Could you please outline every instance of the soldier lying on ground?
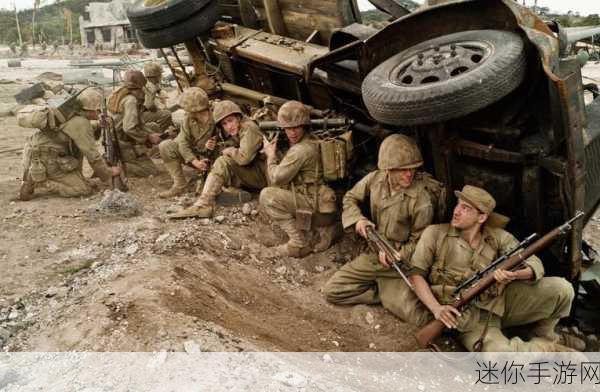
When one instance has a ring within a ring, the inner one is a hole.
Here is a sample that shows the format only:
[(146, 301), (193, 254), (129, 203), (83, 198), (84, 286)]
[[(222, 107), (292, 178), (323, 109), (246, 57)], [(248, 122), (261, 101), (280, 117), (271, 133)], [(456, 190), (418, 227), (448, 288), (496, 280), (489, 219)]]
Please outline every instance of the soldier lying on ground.
[(121, 150), (122, 159), (126, 164), (128, 177), (145, 177), (158, 174), (158, 170), (147, 154), (149, 145), (156, 145), (161, 142), (160, 135), (152, 127), (145, 124), (142, 117), (142, 111), (144, 99), (144, 93), (143, 89), (146, 83), (146, 79), (140, 71), (130, 70), (126, 72), (123, 85), (110, 95), (108, 102), (108, 108), (113, 119)]
[(263, 142), (263, 135), (256, 123), (244, 115), (240, 109), (235, 103), (226, 100), (215, 103), (213, 110), (214, 122), (229, 136), (234, 145), (226, 148), (221, 152), (221, 156), (215, 161), (207, 178), (201, 195), (194, 205), (178, 213), (171, 215), (172, 218), (198, 217), (212, 217), (217, 196), (222, 192), (223, 186), (242, 186), (256, 190), (260, 190), (267, 186), (266, 171), (266, 163), (264, 158), (260, 153)]
[[(544, 266), (535, 255), (525, 260), (525, 267), (516, 271), (496, 270), (493, 275), (498, 283), (460, 312), (449, 304), (453, 302), (452, 292), (461, 281), (487, 266), (500, 255), (507, 253), (519, 243), (513, 236), (502, 228), (509, 219), (493, 212), (496, 204), (493, 197), (483, 189), (468, 185), (455, 193), (458, 199), (450, 224), (431, 225), (424, 231), (417, 245), (411, 261), (412, 270), (410, 279), (414, 286), (416, 296), (405, 284), (396, 295), (404, 299), (408, 321), (417, 325), (423, 325), (433, 317), (459, 332), (458, 337), (467, 350), (473, 351), (475, 343), (482, 342), (482, 351), (561, 351), (584, 350), (585, 344), (582, 340), (570, 335), (556, 335), (555, 328), (560, 319), (569, 315), (574, 295), (573, 287), (565, 279), (557, 277), (544, 277)], [(528, 325), (528, 340), (523, 340), (519, 337), (507, 338), (501, 328)]]
[(165, 131), (168, 127), (173, 125), (171, 113), (169, 110), (160, 110), (157, 101), (161, 90), (160, 86), (163, 70), (160, 64), (153, 62), (149, 62), (144, 65), (144, 74), (147, 80), (145, 88), (144, 108), (143, 113), (143, 119), (146, 124), (152, 122), (158, 124), (160, 132)]
[(264, 140), (264, 152), (267, 158), (267, 176), (270, 186), (261, 191), (259, 201), (261, 206), (271, 219), (283, 229), (289, 237), (289, 241), (275, 249), (276, 254), (294, 257), (303, 257), (312, 252), (308, 236), (315, 228), (320, 227), (320, 241), (314, 248), (315, 252), (327, 249), (331, 244), (335, 230), (336, 205), (335, 192), (324, 183), (318, 141), (310, 133), (310, 118), (309, 111), (301, 102), (290, 101), (281, 106), (278, 113), (278, 122), (285, 132), (291, 146), (279, 163), (277, 156), (277, 136), (271, 141)]
[(207, 94), (200, 87), (193, 87), (185, 90), (180, 97), (179, 104), (186, 112), (180, 132), (175, 139), (162, 141), (159, 147), (160, 153), (166, 167), (173, 180), (173, 185), (169, 190), (158, 194), (162, 198), (168, 198), (180, 195), (184, 192), (187, 184), (183, 171), (182, 164), (190, 165), (203, 174), (210, 166), (209, 156), (216, 147), (215, 126), (209, 108), (209, 100)]
[[(386, 137), (379, 149), (378, 170), (371, 172), (346, 193), (343, 200), (342, 225), (346, 228), (354, 227), (359, 236), (367, 237), (366, 229), (370, 225), (395, 245), (403, 261), (408, 262), (424, 229), (432, 222), (434, 215), (434, 206), (429, 192), (425, 188), (425, 173), (415, 172), (423, 163), (421, 153), (413, 140), (406, 136), (397, 134)], [(370, 251), (362, 254), (336, 272), (326, 285), (324, 291), (328, 301), (337, 304), (373, 304), (380, 303), (402, 319), (406, 320), (398, 287), (407, 286), (397, 272), (389, 266), (384, 254)], [(362, 213), (360, 206), (365, 202), (370, 206), (371, 220)]]
[(40, 184), (46, 182), (63, 197), (88, 196), (94, 191), (82, 174), (82, 160), (85, 156), (97, 177), (106, 182), (112, 177), (120, 174), (120, 167), (109, 168), (102, 158), (96, 146), (90, 120), (97, 120), (99, 111), (101, 106), (102, 96), (98, 91), (87, 89), (78, 96), (77, 102), (80, 107), (76, 112), (74, 116), (55, 129), (44, 129), (36, 131), (28, 140), (24, 149), (24, 176), (19, 195), (19, 200), (29, 200), (33, 197), (36, 184)]

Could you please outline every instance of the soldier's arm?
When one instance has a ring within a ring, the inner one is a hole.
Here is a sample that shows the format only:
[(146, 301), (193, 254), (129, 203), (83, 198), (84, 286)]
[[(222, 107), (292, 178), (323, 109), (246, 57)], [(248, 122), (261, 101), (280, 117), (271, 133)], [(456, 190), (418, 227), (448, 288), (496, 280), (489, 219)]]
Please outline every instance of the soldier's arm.
[(415, 250), (418, 241), (426, 227), (427, 227), (432, 223), (434, 215), (434, 209), (430, 198), (427, 194), (423, 194), (418, 197), (413, 215), (411, 217), (411, 226), (408, 240), (404, 243), (399, 251), (403, 260), (410, 260), (412, 255)]
[(155, 98), (157, 89), (155, 87), (152, 83), (147, 83), (144, 90), (145, 91), (145, 95), (144, 106), (146, 110), (152, 110), (156, 109)]
[(123, 100), (123, 132), (131, 138), (138, 144), (143, 144), (147, 141), (148, 133), (143, 127), (143, 125), (140, 121), (137, 100), (131, 96)]
[(234, 154), (231, 155), (232, 159), (240, 166), (245, 166), (251, 163), (255, 159), (263, 144), (263, 137), (257, 125), (252, 121), (244, 122), (244, 126), (249, 128), (241, 139), (239, 148), (236, 149)]
[(278, 164), (274, 161), (269, 161), (267, 165), (267, 172), (271, 184), (277, 186), (285, 185), (289, 184), (298, 173), (309, 155), (308, 150), (301, 148), (296, 148), (292, 147), (285, 155), (280, 163)]
[(84, 118), (76, 117), (67, 123), (61, 130), (70, 137), (78, 148), (88, 161), (94, 172), (102, 181), (107, 181), (111, 179), (112, 175), (111, 171), (105, 162), (97, 148), (93, 135), (93, 129), (90, 122)]
[(364, 219), (369, 220), (368, 218), (364, 216), (360, 207), (360, 204), (364, 202), (369, 196), (371, 183), (376, 173), (375, 171), (367, 175), (354, 185), (354, 187), (347, 191), (343, 198), (342, 224), (344, 229), (354, 226), (359, 221)]
[(176, 136), (175, 140), (178, 145), (179, 152), (184, 160), (188, 164), (197, 158), (193, 150), (193, 142), (191, 132), (189, 127), (184, 120), (180, 133)]
[[(545, 272), (542, 261), (537, 256), (533, 255), (525, 260), (525, 268), (515, 271), (514, 279), (517, 280), (533, 281), (533, 282), (537, 281), (543, 277)], [(506, 231), (503, 230), (500, 238), (500, 243), (499, 254), (505, 254), (516, 247), (519, 242), (513, 235)]]

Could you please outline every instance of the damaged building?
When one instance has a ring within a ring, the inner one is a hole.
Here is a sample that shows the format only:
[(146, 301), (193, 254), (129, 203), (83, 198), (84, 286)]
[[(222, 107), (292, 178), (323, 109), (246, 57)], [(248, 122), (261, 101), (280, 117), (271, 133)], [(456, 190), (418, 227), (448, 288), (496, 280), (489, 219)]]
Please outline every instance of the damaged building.
[(121, 50), (138, 42), (134, 31), (131, 26), (126, 14), (126, 8), (131, 5), (131, 0), (114, 0), (107, 3), (92, 2), (86, 8), (86, 12), (81, 16), (79, 21), (82, 46), (93, 47), (98, 47), (104, 50)]

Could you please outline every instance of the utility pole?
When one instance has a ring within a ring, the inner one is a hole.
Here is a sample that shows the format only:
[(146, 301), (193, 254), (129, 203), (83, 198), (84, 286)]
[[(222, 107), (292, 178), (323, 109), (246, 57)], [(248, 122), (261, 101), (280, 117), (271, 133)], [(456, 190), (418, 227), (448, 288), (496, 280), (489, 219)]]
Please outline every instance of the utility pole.
[(13, 3), (14, 7), (15, 15), (17, 31), (18, 33), (19, 42), (19, 46), (22, 47), (23, 43), (22, 38), (19, 21), (17, 8), (16, 6), (16, 2)]

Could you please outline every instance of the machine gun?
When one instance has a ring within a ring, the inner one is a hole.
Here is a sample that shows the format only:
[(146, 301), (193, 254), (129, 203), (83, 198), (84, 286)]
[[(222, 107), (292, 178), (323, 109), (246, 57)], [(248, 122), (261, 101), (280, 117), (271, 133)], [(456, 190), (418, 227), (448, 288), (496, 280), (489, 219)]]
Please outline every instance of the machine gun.
[(128, 190), (127, 181), (125, 173), (125, 164), (123, 160), (119, 143), (116, 133), (113, 120), (107, 113), (107, 106), (104, 98), (102, 102), (101, 114), (99, 120), (99, 126), (101, 130), (102, 137), (102, 141), (105, 151), (105, 159), (110, 167), (115, 167), (121, 165), (123, 170), (119, 176), (113, 176), (111, 182), (111, 189), (118, 189), (123, 192), (127, 192)]
[(382, 236), (371, 226), (366, 227), (367, 236), (367, 240), (372, 249), (376, 252), (380, 251), (385, 253), (387, 259), (391, 262), (391, 266), (395, 269), (411, 290), (415, 291), (414, 290), (413, 286), (399, 266), (402, 262), (401, 258), (398, 251), (392, 246), (387, 239)]
[[(530, 245), (523, 249), (519, 248), (513, 252), (511, 256), (499, 262), (495, 261), (491, 263), (497, 266), (493, 269), (511, 270), (518, 269), (527, 258), (549, 246), (554, 240), (572, 230), (572, 223), (578, 219), (584, 216), (584, 212), (578, 211), (575, 216), (560, 226), (554, 229)], [(474, 280), (472, 285), (457, 296), (455, 301), (451, 306), (457, 309), (461, 309), (468, 304), (491, 286), (496, 283), (496, 281), (490, 269), (486, 275)], [(416, 337), (419, 346), (424, 348), (430, 346), (433, 340), (440, 336), (446, 326), (440, 320), (433, 320), (426, 325), (417, 332)]]

